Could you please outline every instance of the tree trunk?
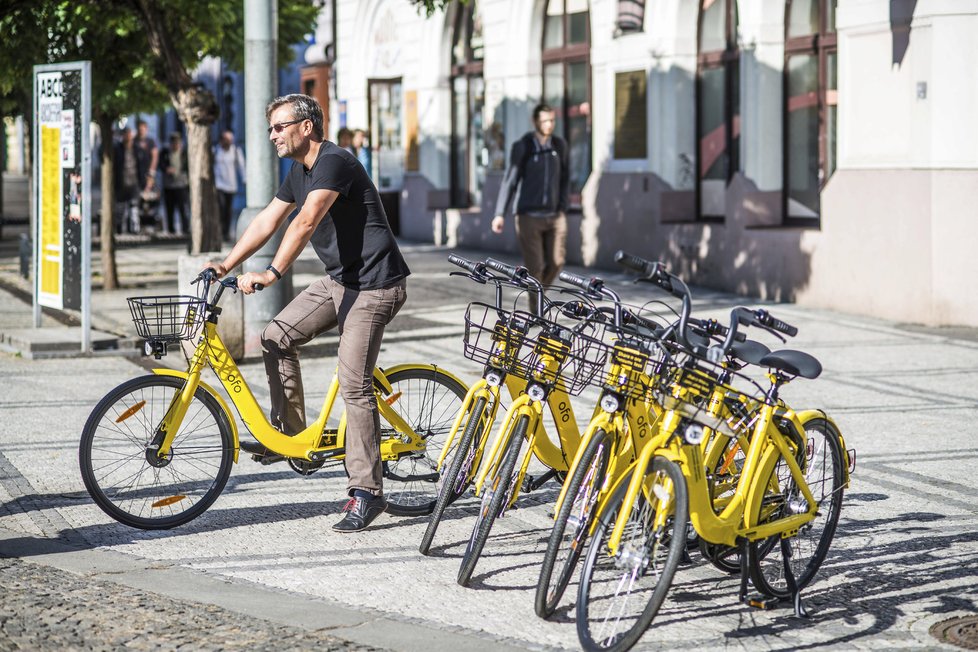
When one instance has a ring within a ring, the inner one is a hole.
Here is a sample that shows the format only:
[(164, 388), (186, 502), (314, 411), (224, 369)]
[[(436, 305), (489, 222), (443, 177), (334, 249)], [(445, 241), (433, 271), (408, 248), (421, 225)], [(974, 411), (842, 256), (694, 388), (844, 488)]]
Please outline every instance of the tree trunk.
[(222, 244), (222, 231), (219, 219), (213, 168), (213, 156), (210, 127), (218, 118), (218, 106), (212, 94), (204, 88), (192, 88), (179, 91), (174, 99), (174, 106), (187, 128), (188, 173), (190, 182), (191, 226), (191, 254), (220, 251)]
[(175, 109), (187, 128), (188, 173), (190, 178), (191, 228), (191, 254), (220, 251), (222, 240), (221, 226), (219, 222), (216, 193), (213, 176), (213, 155), (210, 145), (210, 127), (219, 117), (218, 103), (210, 91), (193, 81), (180, 59), (167, 26), (166, 16), (156, 0), (134, 0), (138, 15), (145, 29), (151, 51), (160, 59), (165, 82)]
[(103, 290), (113, 290), (119, 287), (115, 256), (114, 235), (114, 148), (112, 133), (112, 126), (113, 120), (110, 116), (99, 115), (97, 119), (101, 136), (102, 147), (101, 160), (101, 207), (100, 230), (101, 269), (103, 281)]

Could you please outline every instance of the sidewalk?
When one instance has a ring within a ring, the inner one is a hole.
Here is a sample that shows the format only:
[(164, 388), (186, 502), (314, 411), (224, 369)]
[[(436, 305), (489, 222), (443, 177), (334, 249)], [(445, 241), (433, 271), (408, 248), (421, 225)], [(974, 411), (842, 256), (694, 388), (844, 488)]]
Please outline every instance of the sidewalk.
[[(142, 533), (114, 523), (93, 505), (80, 482), (77, 466), (77, 436), (94, 404), (112, 387), (143, 372), (143, 365), (177, 364), (173, 354), (160, 362), (112, 357), (31, 361), (0, 353), (0, 554), (131, 594), (177, 601), (200, 612), (243, 614), (256, 630), (291, 624), (311, 637), (327, 632), (355, 646), (408, 650), (493, 649), (576, 649), (572, 586), (554, 622), (539, 621), (532, 613), (533, 590), (548, 532), (549, 510), (559, 488), (551, 483), (520, 500), (519, 508), (497, 522), (470, 589), (458, 587), (454, 579), (479, 501), (465, 497), (443, 522), (429, 558), (416, 552), (427, 519), (382, 516), (371, 530), (345, 537), (329, 530), (342, 501), (343, 469), (331, 467), (304, 478), (280, 464), (264, 467), (242, 458), (217, 504), (194, 522), (172, 531)], [(790, 403), (822, 407), (837, 421), (859, 457), (835, 540), (820, 576), (804, 596), (814, 619), (799, 623), (784, 610), (756, 611), (736, 604), (736, 582), (699, 561), (681, 569), (670, 600), (636, 649), (698, 649), (727, 647), (849, 649), (909, 648), (948, 649), (929, 633), (930, 627), (978, 612), (978, 512), (972, 479), (978, 458), (978, 346), (971, 333), (908, 328), (896, 324), (779, 304), (769, 310), (801, 330), (790, 346), (816, 354), (826, 370), (818, 381), (795, 381), (784, 393)], [(403, 243), (412, 271), (408, 302), (385, 339), (381, 365), (422, 359), (451, 369), (471, 383), (481, 370), (461, 356), (462, 313), (469, 299), (492, 300), (486, 288), (448, 275), (445, 248)], [(98, 327), (124, 336), (132, 333), (124, 298), (129, 294), (174, 291), (179, 244), (153, 244), (119, 250), (124, 290), (92, 295)], [(311, 413), (318, 409), (335, 364), (335, 337), (325, 336), (303, 351), (304, 381)], [(0, 331), (29, 318), (30, 308), (5, 289), (16, 278), (16, 262), (0, 246)], [(697, 313), (722, 318), (732, 306), (753, 301), (694, 287)], [(240, 365), (260, 402), (267, 405), (263, 366), (257, 359)], [(624, 295), (642, 303), (651, 298), (648, 287), (631, 285), (624, 274), (602, 274)], [(322, 267), (307, 254), (297, 263), (296, 284), (313, 279)], [(215, 628), (216, 637), (233, 643), (234, 628)], [(59, 607), (43, 596), (35, 600), (42, 613)], [(585, 400), (574, 408), (586, 417)], [(64, 328), (48, 317), (45, 326)]]

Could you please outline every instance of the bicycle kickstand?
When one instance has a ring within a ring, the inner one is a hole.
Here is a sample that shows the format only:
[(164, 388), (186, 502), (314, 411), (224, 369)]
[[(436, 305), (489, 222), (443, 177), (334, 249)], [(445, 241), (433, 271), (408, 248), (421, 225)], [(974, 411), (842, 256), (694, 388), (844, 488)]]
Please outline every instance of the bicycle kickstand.
[(555, 469), (551, 469), (538, 478), (534, 478), (530, 475), (527, 475), (524, 479), (521, 491), (525, 493), (536, 490), (545, 483), (557, 475), (557, 471)]
[(809, 614), (802, 604), (801, 595), (801, 588), (798, 586), (790, 565), (790, 560), (791, 554), (788, 539), (782, 538), (780, 542), (786, 582), (787, 588), (792, 597), (794, 612), (796, 617), (801, 618), (809, 618)]
[(748, 596), (749, 567), (748, 554), (749, 541), (745, 538), (739, 538), (738, 543), (740, 562), (740, 585), (738, 598), (741, 603), (754, 608), (763, 609), (772, 609), (778, 602), (778, 598), (771, 596)]

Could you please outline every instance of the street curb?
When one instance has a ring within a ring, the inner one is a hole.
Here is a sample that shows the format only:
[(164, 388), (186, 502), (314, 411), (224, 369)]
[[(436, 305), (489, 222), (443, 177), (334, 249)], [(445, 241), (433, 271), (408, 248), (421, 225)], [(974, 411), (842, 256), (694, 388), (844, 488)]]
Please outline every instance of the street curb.
[(467, 649), (494, 650), (505, 652), (533, 649), (525, 642), (458, 627), (449, 630), (410, 618), (399, 619), (375, 610), (354, 608), (324, 599), (271, 588), (236, 578), (217, 576), (183, 567), (155, 563), (113, 551), (94, 548), (82, 548), (59, 541), (32, 536), (0, 527), (0, 557), (9, 557), (75, 574), (157, 594), (176, 600), (214, 605), (255, 619), (310, 630), (326, 630), (330, 634), (354, 643), (393, 650), (437, 652), (454, 652)]

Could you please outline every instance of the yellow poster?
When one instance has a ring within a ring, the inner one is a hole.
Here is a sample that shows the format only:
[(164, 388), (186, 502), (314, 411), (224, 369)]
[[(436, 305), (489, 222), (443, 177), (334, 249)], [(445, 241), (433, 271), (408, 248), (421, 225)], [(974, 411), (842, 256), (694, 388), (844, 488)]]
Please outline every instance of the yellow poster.
[(42, 124), (40, 128), (40, 222), (40, 259), (39, 298), (41, 304), (62, 309), (62, 226), (61, 222), (62, 208), (61, 128)]

